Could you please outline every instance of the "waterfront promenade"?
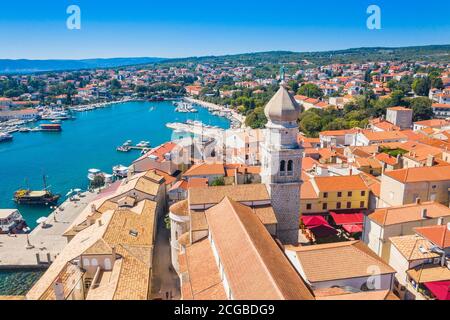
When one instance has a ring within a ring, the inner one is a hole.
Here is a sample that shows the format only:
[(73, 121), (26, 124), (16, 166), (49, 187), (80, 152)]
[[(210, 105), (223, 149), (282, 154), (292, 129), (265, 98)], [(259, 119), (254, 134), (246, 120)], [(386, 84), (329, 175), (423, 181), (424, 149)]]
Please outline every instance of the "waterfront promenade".
[(241, 115), (234, 110), (231, 109), (226, 107), (196, 99), (188, 97), (183, 98), (188, 102), (193, 103), (202, 106), (214, 111), (225, 112), (226, 112), (230, 113), (232, 118), (240, 123), (242, 127), (245, 127), (245, 116)]
[(55, 258), (67, 244), (66, 238), (62, 236), (68, 227), (87, 205), (96, 198), (97, 193), (85, 192), (83, 197), (80, 197), (80, 201), (72, 202), (68, 200), (61, 205), (63, 211), (57, 210), (51, 213), (47, 219), (45, 228), (42, 224), (38, 226), (28, 235), (20, 235), (14, 236), (0, 235), (0, 269), (33, 268), (46, 268)]

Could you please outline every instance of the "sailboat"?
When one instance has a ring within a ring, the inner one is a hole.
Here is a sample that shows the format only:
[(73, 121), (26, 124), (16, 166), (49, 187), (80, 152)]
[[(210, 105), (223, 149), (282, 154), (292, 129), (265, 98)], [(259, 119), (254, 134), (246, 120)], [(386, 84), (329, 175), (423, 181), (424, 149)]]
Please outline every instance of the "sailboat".
[(52, 205), (57, 204), (58, 200), (60, 199), (60, 195), (50, 192), (46, 181), (46, 177), (44, 174), (43, 178), (44, 188), (43, 190), (33, 191), (28, 188), (24, 189), (17, 190), (14, 194), (14, 201), (19, 204), (32, 205)]

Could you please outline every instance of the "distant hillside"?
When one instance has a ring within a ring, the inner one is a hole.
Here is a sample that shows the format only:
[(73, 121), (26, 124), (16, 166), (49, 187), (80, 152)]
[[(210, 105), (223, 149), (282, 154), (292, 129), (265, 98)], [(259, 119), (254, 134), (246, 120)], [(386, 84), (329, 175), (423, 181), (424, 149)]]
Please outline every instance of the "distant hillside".
[(125, 66), (145, 64), (159, 62), (165, 59), (161, 58), (113, 58), (109, 59), (96, 59), (74, 60), (27, 60), (23, 59), (19, 60), (0, 59), (0, 74), (23, 73), (21, 74), (51, 71), (76, 70), (102, 68), (111, 68)]
[(307, 60), (312, 63), (318, 65), (333, 63), (358, 63), (368, 61), (403, 60), (412, 60), (416, 61), (421, 60), (450, 62), (450, 45), (431, 45), (429, 46), (420, 46), (396, 48), (381, 47), (365, 48), (358, 48), (342, 50), (318, 52), (299, 52), (281, 51), (250, 53), (233, 55), (217, 56), (195, 57), (180, 59), (173, 59), (164, 61), (163, 63), (183, 64), (187, 62), (208, 63), (222, 63), (256, 65), (260, 63), (281, 63), (298, 62), (303, 60)]
[(52, 71), (79, 70), (101, 68), (111, 68), (136, 65), (146, 65), (156, 63), (175, 65), (185, 65), (189, 63), (212, 63), (236, 65), (241, 64), (251, 66), (256, 66), (260, 64), (274, 64), (307, 61), (313, 65), (323, 65), (333, 63), (362, 63), (368, 61), (384, 61), (388, 60), (415, 61), (423, 60), (433, 62), (450, 62), (450, 45), (432, 45), (428, 46), (421, 46), (394, 48), (383, 47), (363, 48), (318, 52), (301, 52), (281, 51), (250, 53), (232, 55), (216, 56), (192, 57), (174, 59), (154, 58), (120, 58), (76, 60), (14, 60), (0, 59), (0, 74), (29, 73)]

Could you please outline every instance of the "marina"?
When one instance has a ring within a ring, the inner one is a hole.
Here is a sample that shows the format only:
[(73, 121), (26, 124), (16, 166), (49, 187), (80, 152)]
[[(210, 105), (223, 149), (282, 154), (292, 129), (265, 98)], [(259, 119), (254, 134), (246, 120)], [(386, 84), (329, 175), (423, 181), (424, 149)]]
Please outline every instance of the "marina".
[(200, 121), (208, 125), (227, 129), (231, 124), (227, 119), (212, 115), (206, 108), (198, 108), (199, 113), (176, 113), (172, 102), (165, 102), (128, 102), (112, 105), (108, 108), (100, 108), (87, 112), (78, 112), (75, 121), (64, 121), (62, 131), (57, 133), (50, 133), (39, 131), (27, 133), (16, 132), (12, 141), (0, 143), (0, 173), (2, 180), (0, 187), (0, 208), (18, 209), (31, 229), (37, 226), (36, 221), (39, 217), (47, 216), (51, 211), (50, 206), (39, 207), (19, 205), (14, 202), (14, 192), (19, 189), (38, 190), (42, 188), (42, 174), (46, 174), (48, 178), (48, 184), (52, 186), (52, 192), (63, 195), (60, 202), (65, 200), (67, 192), (75, 188), (88, 189), (89, 181), (86, 176), (89, 169), (96, 168), (103, 172), (113, 175), (113, 167), (119, 164), (126, 166), (139, 156), (139, 152), (147, 148), (134, 146), (137, 152), (117, 152), (116, 148), (128, 139), (138, 143), (151, 141), (151, 148), (172, 139), (173, 131), (165, 126), (168, 122)]

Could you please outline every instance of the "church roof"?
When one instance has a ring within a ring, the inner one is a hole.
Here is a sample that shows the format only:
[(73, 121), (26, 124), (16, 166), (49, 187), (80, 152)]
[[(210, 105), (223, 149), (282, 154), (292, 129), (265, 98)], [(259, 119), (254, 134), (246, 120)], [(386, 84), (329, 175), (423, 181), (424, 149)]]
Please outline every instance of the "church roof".
[(293, 97), (289, 93), (282, 85), (276, 94), (272, 98), (268, 103), (265, 108), (265, 114), (268, 119), (274, 121), (297, 121), (300, 113), (300, 107)]

